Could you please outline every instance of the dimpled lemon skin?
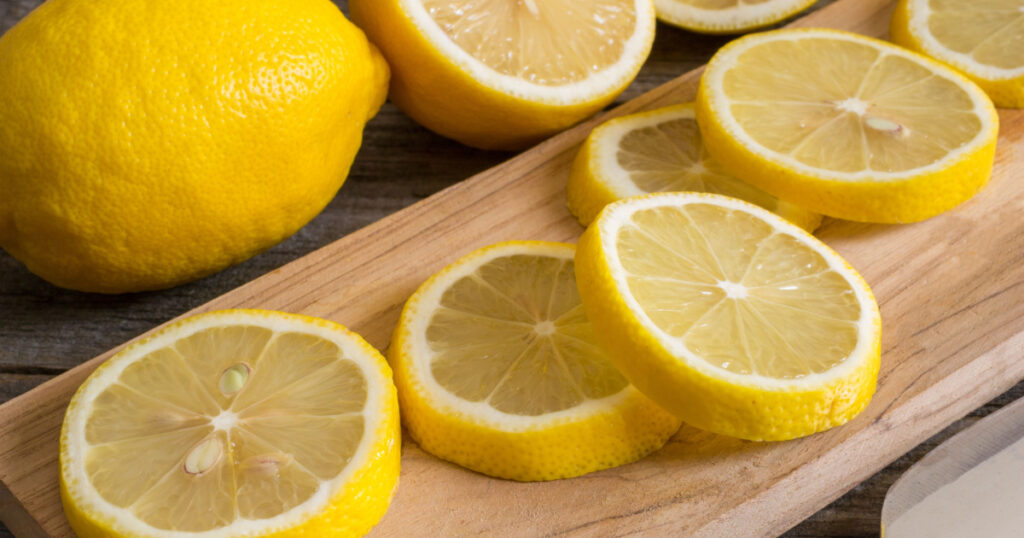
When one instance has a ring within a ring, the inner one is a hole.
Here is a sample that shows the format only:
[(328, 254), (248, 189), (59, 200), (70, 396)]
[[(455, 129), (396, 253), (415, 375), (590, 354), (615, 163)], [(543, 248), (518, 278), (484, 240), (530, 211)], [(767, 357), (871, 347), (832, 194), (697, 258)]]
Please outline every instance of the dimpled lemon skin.
[(685, 366), (649, 332), (636, 321), (634, 312), (617, 288), (608, 266), (599, 234), (600, 216), (580, 238), (575, 259), (577, 280), (583, 305), (598, 338), (610, 358), (628, 380), (643, 393), (690, 425), (711, 432), (754, 441), (781, 441), (809, 435), (846, 423), (865, 408), (875, 391), (880, 362), (880, 339), (875, 340), (871, 356), (852, 373), (831, 383), (806, 390), (770, 390), (732, 384)]
[(363, 126), (385, 100), (389, 71), (381, 55), (329, 0), (240, 0), (167, 2), (160, 0), (48, 0), (0, 38), (0, 236), (0, 246), (41, 277), (56, 285), (84, 291), (115, 293), (165, 288), (200, 278), (248, 258), (291, 235), (323, 209), (343, 183), (361, 140)]
[[(997, 107), (1012, 108), (1024, 108), (1024, 76), (999, 80), (988, 80), (968, 73), (963, 66), (950, 62), (944, 62), (948, 65), (968, 77), (986, 92)], [(927, 55), (938, 61), (943, 61), (930, 55), (922, 41), (911, 29), (910, 23), (911, 15), (910, 0), (900, 0), (893, 14), (890, 26), (890, 35), (893, 42), (916, 52)]]
[[(385, 53), (393, 70), (389, 97), (404, 112), (422, 125), (439, 134), (476, 148), (503, 150), (521, 150), (571, 126), (601, 110), (626, 88), (639, 71), (640, 65), (613, 90), (589, 100), (568, 105), (537, 102), (500, 92), (474, 79), (450, 59), (441, 54), (403, 11), (398, 0), (349, 0), (351, 17)], [(647, 46), (647, 52), (653, 43), (655, 17), (651, 17), (650, 42)]]
[[(365, 433), (374, 436), (374, 444), (365, 463), (328, 502), (326, 508), (295, 527), (253, 536), (276, 538), (324, 537), (328, 536), (353, 537), (363, 536), (380, 521), (386, 512), (397, 486), (400, 468), (401, 435), (397, 397), (393, 384), (387, 384), (381, 412), (383, 418), (376, 431)], [(68, 492), (65, 447), (69, 433), (67, 423), (62, 426), (60, 460), (60, 492), (65, 514), (71, 527), (80, 538), (143, 538), (143, 535), (114, 532), (111, 519), (102, 514), (85, 511), (76, 504)], [(343, 326), (327, 320), (294, 314), (255, 310), (225, 310), (204, 314), (208, 316), (229, 315), (235, 312), (272, 316), (286, 316), (342, 332), (355, 339), (368, 355), (379, 357), (379, 368), (389, 378), (392, 372), (381, 354), (360, 337)], [(94, 378), (111, 365), (112, 359), (129, 353), (156, 337), (187, 323), (194, 318), (189, 318), (169, 325), (156, 333), (127, 347), (98, 368), (89, 378)], [(78, 396), (83, 392), (80, 388), (69, 404), (67, 416), (74, 406), (83, 405)]]

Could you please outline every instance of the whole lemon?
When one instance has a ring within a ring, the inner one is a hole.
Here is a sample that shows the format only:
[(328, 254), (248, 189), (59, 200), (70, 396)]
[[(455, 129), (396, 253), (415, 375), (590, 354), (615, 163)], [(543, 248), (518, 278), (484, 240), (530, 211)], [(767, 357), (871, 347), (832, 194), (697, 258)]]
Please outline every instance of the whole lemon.
[(289, 236), (320, 212), (343, 184), (360, 143), (363, 127), (385, 100), (389, 71), (381, 55), (329, 0), (49, 0), (0, 38), (0, 246), (41, 277), (57, 285), (78, 290), (111, 293), (164, 288), (202, 277), (248, 258)]

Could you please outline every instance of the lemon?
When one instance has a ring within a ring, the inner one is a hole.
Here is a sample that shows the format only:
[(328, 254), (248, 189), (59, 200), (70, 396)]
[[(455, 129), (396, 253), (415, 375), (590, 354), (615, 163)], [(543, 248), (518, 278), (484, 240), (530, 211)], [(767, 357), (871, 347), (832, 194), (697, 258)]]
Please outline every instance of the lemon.
[(670, 191), (694, 191), (718, 193), (743, 199), (775, 212), (812, 232), (821, 223), (821, 216), (774, 197), (732, 176), (705, 151), (695, 119), (692, 102), (612, 119), (593, 130), (578, 153), (571, 168), (567, 186), (567, 201), (570, 210), (584, 226), (590, 223), (604, 206), (619, 199), (653, 192)]
[(523, 481), (546, 480), (571, 477), (631, 462), (661, 447), (681, 423), (630, 386), (598, 346), (579, 300), (573, 272), (573, 245), (522, 241), (502, 243), (475, 251), (447, 267), (424, 283), (406, 303), (387, 355), (395, 371), (403, 422), (412, 438), (431, 454), (488, 475)]
[(739, 33), (777, 23), (810, 7), (816, 0), (654, 0), (658, 19), (670, 24), (692, 31), (713, 34)]
[(733, 198), (703, 193), (660, 193), (626, 199), (608, 206), (582, 236), (575, 259), (579, 292), (596, 334), (616, 366), (638, 389), (689, 424), (716, 433), (753, 440), (784, 440), (814, 433), (845, 423), (864, 408), (874, 392), (879, 365), (880, 315), (869, 286), (841, 257), (801, 228), (761, 208)]
[(289, 236), (316, 215), (339, 190), (360, 143), (363, 126), (385, 99), (388, 71), (381, 55), (329, 0), (182, 0), (112, 0), (106, 1), (48, 0), (0, 38), (0, 242), (0, 246), (41, 277), (57, 285), (78, 290), (112, 293), (162, 288), (196, 279), (248, 258)]
[(230, 310), (195, 316), (171, 325), (118, 353), (90, 376), (73, 397), (65, 415), (60, 444), (60, 482), (65, 511), (73, 529), (80, 537), (145, 536), (350, 536), (364, 534), (383, 516), (398, 481), (400, 439), (397, 400), (389, 368), (381, 355), (357, 335), (332, 322), (285, 313), (253, 310)]
[(891, 24), (890, 33), (894, 42), (927, 55), (959, 70), (985, 90), (998, 107), (1024, 108), (1024, 0), (989, 0), (968, 2), (952, 0), (901, 0), (897, 6)]
[(896, 223), (922, 220), (952, 208), (973, 196), (991, 176), (999, 120), (993, 105), (981, 89), (958, 73), (928, 58), (884, 42), (836, 30), (808, 29), (774, 31), (746, 36), (727, 45), (712, 58), (699, 84), (696, 114), (708, 152), (740, 178), (780, 198), (825, 215), (857, 221)]
[(442, 135), (476, 147), (492, 149), (519, 149), (566, 128), (601, 109), (629, 85), (645, 60), (653, 42), (655, 22), (653, 0), (391, 0), (349, 0), (351, 16), (381, 49), (393, 69), (390, 98), (415, 121)]

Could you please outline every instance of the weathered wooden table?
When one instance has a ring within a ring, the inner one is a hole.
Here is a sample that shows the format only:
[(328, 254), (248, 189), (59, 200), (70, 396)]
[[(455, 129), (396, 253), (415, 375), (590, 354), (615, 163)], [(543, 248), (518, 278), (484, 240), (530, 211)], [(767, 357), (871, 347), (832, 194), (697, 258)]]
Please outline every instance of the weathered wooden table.
[[(509, 158), (511, 154), (473, 150), (422, 129), (388, 103), (366, 129), (364, 143), (349, 178), (339, 195), (316, 219), (292, 237), (262, 255), (199, 282), (159, 292), (117, 296), (90, 295), (58, 289), (35, 277), (10, 256), (0, 250), (0, 404), (80, 363), (167, 320), (408, 205)], [(790, 536), (877, 536), (883, 496), (894, 480), (931, 448), (983, 416), (1024, 395), (1024, 382), (925, 442), (786, 534)], [(625, 101), (706, 62), (730, 38), (700, 36), (660, 24), (654, 50), (640, 75), (618, 102)], [(43, 0), (0, 0), (0, 35), (9, 28)], [(0, 538), (11, 536), (7, 529), (0, 525)], [(335, 0), (345, 10), (347, 0)], [(816, 7), (832, 2), (821, 0)]]

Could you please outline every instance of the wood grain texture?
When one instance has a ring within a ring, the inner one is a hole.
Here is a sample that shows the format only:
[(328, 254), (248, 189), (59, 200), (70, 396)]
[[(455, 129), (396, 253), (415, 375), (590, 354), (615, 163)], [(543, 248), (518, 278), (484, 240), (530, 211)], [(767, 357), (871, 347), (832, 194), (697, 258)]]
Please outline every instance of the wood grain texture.
[[(1019, 360), (1024, 276), (1020, 265), (1024, 235), (1017, 218), (1021, 189), (1012, 183), (1022, 170), (1009, 148), (1021, 145), (1022, 115), (1004, 112), (998, 176), (984, 193), (961, 209), (923, 224), (901, 227), (829, 222), (820, 235), (861, 269), (881, 299), (886, 330), (880, 391), (866, 413), (847, 427), (795, 442), (760, 446), (684, 429), (666, 449), (644, 462), (574, 480), (547, 484), (516, 484), (484, 478), (442, 463), (406, 443), (400, 492), (377, 535), (500, 533), (667, 534), (690, 530), (713, 534), (779, 534), (917, 443), (1024, 377)], [(476, 246), (508, 238), (572, 239), (580, 230), (563, 209), (562, 192), (566, 163), (588, 126), (559, 137), (522, 156), (312, 254), (202, 307), (255, 306), (305, 312), (338, 320), (365, 334), (375, 345), (384, 346), (401, 302), (429, 273)], [(0, 389), (14, 393), (212, 297), (508, 156), (470, 150), (424, 132), (388, 106), (367, 130), (365, 145), (347, 186), (323, 215), (286, 243), (242, 265), (195, 284), (164, 292), (109, 298), (59, 291), (35, 280), (6, 256), (0, 259), (0, 339), (21, 343), (17, 355), (2, 354)], [(25, 533), (40, 523), (60, 535), (62, 518), (55, 497), (55, 431), (66, 399), (88, 371), (87, 365), (0, 409), (0, 479), (30, 511), (33, 521), (5, 515)], [(865, 484), (873, 496), (859, 502), (855, 493), (791, 532), (795, 536), (874, 534), (889, 471)], [(724, 38), (700, 38), (662, 26), (651, 61), (627, 97), (683, 71), (680, 66), (706, 60)], [(846, 0), (843, 7), (815, 15), (819, 23), (877, 34), (885, 28), (885, 1)], [(695, 79), (692, 75), (630, 103), (616, 113), (690, 98)], [(1, 25), (35, 2), (0, 0)], [(11, 515), (11, 507), (0, 494), (0, 512)], [(504, 502), (502, 511), (492, 509), (496, 496)], [(508, 522), (507, 517), (519, 514), (524, 521)]]

